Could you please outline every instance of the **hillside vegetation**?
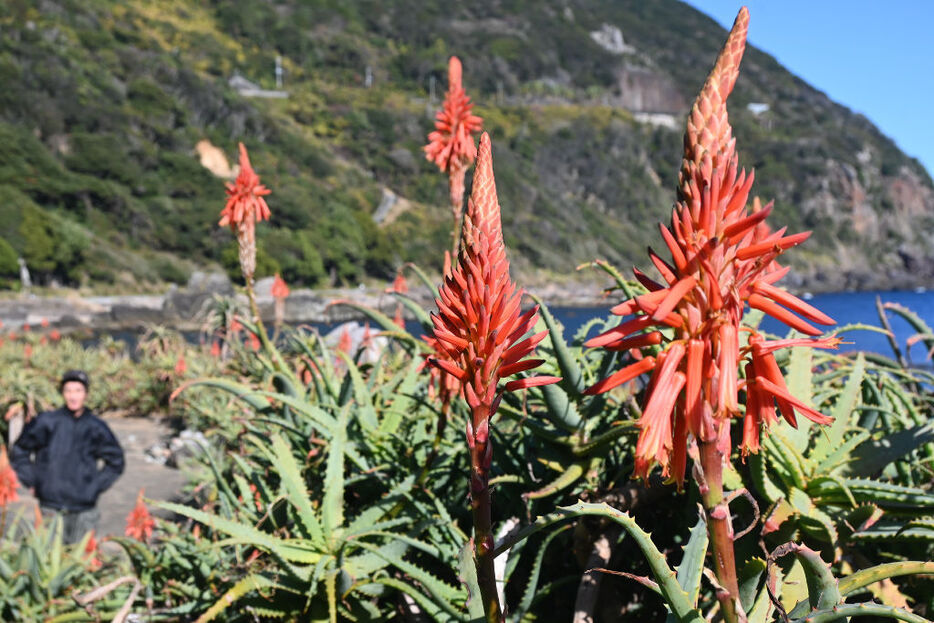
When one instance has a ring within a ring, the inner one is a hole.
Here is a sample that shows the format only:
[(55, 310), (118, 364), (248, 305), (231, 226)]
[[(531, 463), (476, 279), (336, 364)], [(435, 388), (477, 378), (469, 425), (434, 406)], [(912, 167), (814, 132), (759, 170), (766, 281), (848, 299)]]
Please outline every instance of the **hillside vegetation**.
[[(201, 166), (194, 146), (204, 138), (233, 159), (238, 140), (248, 145), (254, 166), (271, 190), (272, 221), (260, 227), (259, 277), (279, 270), (292, 285), (354, 284), (368, 277), (388, 279), (401, 262), (413, 261), (436, 271), (449, 240), (446, 181), (420, 152), (444, 92), (446, 59), (453, 53), (464, 59), (464, 84), (493, 139), (507, 244), (519, 273), (530, 283), (568, 274), (580, 263), (601, 257), (623, 265), (641, 261), (645, 244), (659, 241), (654, 225), (673, 204), (684, 115), (725, 33), (715, 22), (680, 2), (517, 1), (466, 5), (414, 0), (320, 2), (149, 0), (10, 0), (0, 10), (0, 280), (15, 285), (21, 255), (38, 282), (129, 290), (185, 281), (193, 268), (216, 263), (236, 274), (236, 241), (216, 225), (223, 202), (223, 181)], [(933, 261), (934, 189), (925, 170), (868, 122), (789, 74), (769, 56), (753, 49), (747, 55), (730, 110), (744, 165), (757, 170), (756, 194), (776, 201), (777, 221), (816, 233), (794, 259), (808, 288), (907, 286), (930, 282)], [(273, 90), (275, 55), (282, 56), (287, 99), (243, 98), (227, 81), (236, 74)], [(758, 116), (746, 108), (750, 102), (769, 105)]]

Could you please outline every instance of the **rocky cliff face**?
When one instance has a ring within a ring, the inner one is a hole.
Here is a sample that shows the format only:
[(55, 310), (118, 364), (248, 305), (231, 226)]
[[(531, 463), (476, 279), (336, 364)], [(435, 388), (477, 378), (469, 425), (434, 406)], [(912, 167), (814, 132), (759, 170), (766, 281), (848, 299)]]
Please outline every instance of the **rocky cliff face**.
[[(645, 245), (661, 243), (654, 223), (666, 219), (675, 195), (685, 115), (726, 34), (714, 21), (676, 0), (549, 0), (456, 4), (425, 0), (347, 0), (341, 3), (172, 1), (156, 10), (148, 0), (87, 3), (43, 0), (44, 11), (14, 11), (0, 26), (0, 139), (0, 237), (26, 258), (39, 281), (134, 283), (163, 280), (185, 282), (192, 267), (217, 262), (237, 274), (233, 237), (215, 226), (237, 141), (248, 144), (254, 164), (272, 190), (273, 219), (260, 230), (260, 276), (280, 270), (291, 285), (355, 284), (367, 275), (390, 279), (397, 265), (410, 260), (436, 271), (449, 239), (445, 181), (420, 150), (443, 94), (446, 59), (456, 53), (464, 61), (464, 84), (494, 141), (494, 164), (512, 262), (527, 284), (559, 282), (591, 259), (646, 266)], [(749, 48), (729, 107), (742, 165), (756, 170), (755, 194), (775, 200), (774, 225), (815, 234), (789, 255), (799, 287), (816, 290), (929, 286), (934, 282), (934, 188), (929, 174), (866, 120), (787, 72), (769, 55)], [(284, 59), (286, 100), (251, 99), (229, 86), (229, 77), (239, 73), (267, 91), (275, 86), (272, 70), (277, 54)]]

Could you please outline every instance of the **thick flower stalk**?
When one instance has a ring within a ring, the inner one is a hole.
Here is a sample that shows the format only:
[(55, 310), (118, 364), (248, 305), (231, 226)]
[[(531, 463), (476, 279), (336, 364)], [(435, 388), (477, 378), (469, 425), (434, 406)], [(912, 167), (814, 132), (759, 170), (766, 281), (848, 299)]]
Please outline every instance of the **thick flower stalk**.
[(448, 175), (450, 200), (455, 226), (455, 245), (458, 239), (456, 233), (461, 221), (465, 188), (464, 183), (467, 168), (473, 163), (477, 153), (473, 135), (482, 129), (482, 118), (470, 113), (473, 106), (462, 85), (462, 68), (460, 60), (453, 56), (449, 59), (448, 80), (448, 88), (442, 108), (436, 115), (435, 130), (428, 135), (429, 143), (425, 146), (426, 158), (436, 164), (442, 172)]
[[(788, 272), (774, 260), (786, 250), (804, 241), (811, 232), (785, 235), (785, 229), (772, 233), (765, 223), (772, 205), (746, 207), (754, 175), (738, 169), (738, 159), (725, 104), (737, 78), (748, 26), (748, 11), (744, 8), (739, 12), (728, 39), (689, 114), (684, 142), (684, 157), (679, 179), (678, 198), (668, 227), (660, 225), (660, 232), (671, 257), (669, 262), (649, 248), (649, 257), (664, 281), (658, 283), (637, 269), (636, 278), (650, 291), (613, 307), (613, 313), (627, 318), (618, 326), (588, 341), (586, 345), (620, 351), (657, 345), (659, 354), (642, 358), (589, 388), (588, 393), (602, 393), (651, 371), (635, 454), (635, 475), (645, 478), (655, 464), (680, 486), (684, 479), (690, 439), (698, 442), (698, 483), (708, 515), (708, 528), (716, 551), (715, 572), (724, 591), (721, 601), (727, 621), (738, 620), (738, 590), (733, 551), (733, 531), (723, 494), (722, 469), (730, 454), (730, 421), (735, 417), (744, 416), (743, 453), (757, 452), (763, 428), (777, 422), (775, 407), (791, 425), (796, 425), (796, 413), (822, 424), (831, 420), (790, 395), (772, 353), (787, 346), (836, 347), (838, 338), (767, 341), (742, 323), (745, 305), (757, 309), (812, 337), (822, 334), (811, 322), (828, 325), (834, 320), (773, 284)], [(749, 330), (748, 346), (740, 349), (740, 334)], [(746, 393), (745, 414), (739, 399), (741, 389)], [(741, 366), (746, 379), (738, 377)]]
[(131, 510), (126, 519), (125, 535), (142, 542), (148, 542), (152, 535), (155, 523), (144, 502), (144, 492), (142, 488), (139, 493), (135, 507)]
[(511, 279), (501, 230), (500, 213), (493, 172), (490, 139), (485, 132), (481, 138), (472, 191), (462, 229), (460, 252), (456, 263), (446, 275), (436, 300), (438, 311), (432, 314), (436, 347), (448, 356), (431, 358), (430, 363), (459, 381), (471, 415), (465, 427), (471, 462), (470, 494), (474, 523), (474, 552), (480, 589), (488, 621), (492, 623), (503, 620), (496, 589), (493, 565), (494, 538), (492, 529), (489, 475), (492, 458), (490, 423), (504, 392), (557, 382), (560, 378), (548, 376), (531, 377), (508, 381), (502, 387), (499, 382), (517, 373), (533, 369), (543, 362), (539, 359), (526, 359), (548, 332), (527, 336), (537, 322), (537, 306), (522, 314), (520, 307), (522, 293)]

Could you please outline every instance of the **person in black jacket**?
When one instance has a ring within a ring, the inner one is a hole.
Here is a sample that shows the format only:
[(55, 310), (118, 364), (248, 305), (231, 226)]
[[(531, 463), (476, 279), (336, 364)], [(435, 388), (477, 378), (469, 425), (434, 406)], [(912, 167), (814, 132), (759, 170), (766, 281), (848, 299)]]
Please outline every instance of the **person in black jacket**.
[(85, 407), (89, 382), (87, 374), (79, 369), (64, 373), (60, 386), (65, 405), (57, 410), (43, 413), (27, 424), (11, 451), (11, 462), (22, 484), (33, 488), (44, 517), (62, 516), (64, 541), (71, 544), (80, 540), (86, 532), (96, 528), (99, 512), (96, 506), (98, 497), (116, 481), (124, 470), (124, 454), (117, 440), (108, 426)]

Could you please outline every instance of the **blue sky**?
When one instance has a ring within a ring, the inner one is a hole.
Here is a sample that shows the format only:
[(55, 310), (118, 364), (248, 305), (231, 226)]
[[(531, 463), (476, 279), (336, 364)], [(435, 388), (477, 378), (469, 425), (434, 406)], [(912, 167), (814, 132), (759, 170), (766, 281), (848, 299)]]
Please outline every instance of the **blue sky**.
[[(750, 12), (749, 42), (774, 57), (789, 70), (828, 95), (831, 99), (865, 115), (908, 154), (919, 159), (934, 177), (934, 21), (934, 0), (895, 0), (884, 2), (876, 0), (749, 0), (745, 3)], [(730, 27), (742, 2), (725, 0), (687, 0), (689, 4), (709, 15), (726, 28)]]

